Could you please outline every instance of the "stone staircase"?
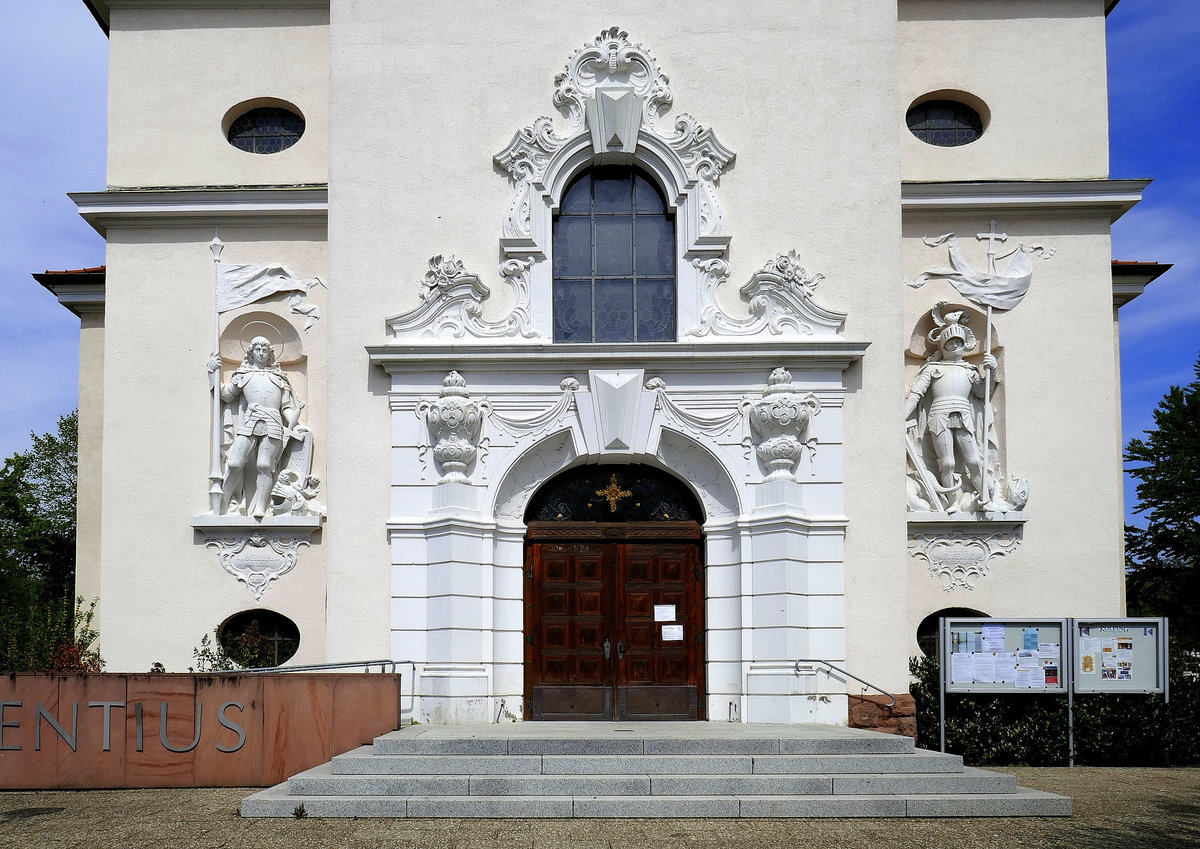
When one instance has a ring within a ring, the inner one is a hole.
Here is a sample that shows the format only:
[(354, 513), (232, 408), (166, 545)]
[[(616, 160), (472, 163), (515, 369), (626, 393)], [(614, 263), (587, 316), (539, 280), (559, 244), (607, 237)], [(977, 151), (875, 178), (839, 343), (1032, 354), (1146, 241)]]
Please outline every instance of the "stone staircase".
[(412, 726), (389, 734), (242, 801), (241, 814), (247, 817), (290, 817), (302, 806), (306, 815), (324, 817), (621, 818), (674, 817), (885, 817), (1070, 816), (1070, 798), (1019, 787), (1013, 777), (962, 766), (961, 757), (914, 749), (911, 738), (825, 725), (754, 725), (703, 723), (525, 723), (481, 726)]

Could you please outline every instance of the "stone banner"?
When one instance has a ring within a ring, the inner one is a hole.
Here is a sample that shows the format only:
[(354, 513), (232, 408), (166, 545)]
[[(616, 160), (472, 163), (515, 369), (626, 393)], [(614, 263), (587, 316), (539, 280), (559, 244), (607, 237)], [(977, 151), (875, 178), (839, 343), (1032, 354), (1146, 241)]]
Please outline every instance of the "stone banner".
[(20, 675), (0, 676), (0, 789), (15, 789), (225, 786), (270, 786), (400, 727), (400, 675), (388, 674), (185, 675), (181, 674)]

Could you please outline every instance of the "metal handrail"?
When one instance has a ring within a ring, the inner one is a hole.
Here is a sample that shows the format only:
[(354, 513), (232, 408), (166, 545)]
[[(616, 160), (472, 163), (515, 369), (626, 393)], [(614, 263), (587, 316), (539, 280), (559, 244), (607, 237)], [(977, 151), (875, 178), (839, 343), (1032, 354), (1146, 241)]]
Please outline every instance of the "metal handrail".
[[(252, 674), (280, 674), (294, 672), (305, 672), (362, 667), (366, 673), (370, 672), (372, 666), (380, 666), (379, 674), (387, 673), (396, 674), (397, 665), (408, 665), (414, 673), (410, 676), (410, 711), (415, 714), (415, 662), (408, 660), (397, 661), (390, 659), (377, 659), (373, 660), (352, 661), (292, 666), (281, 666), (212, 671), (202, 674), (221, 675)], [(403, 712), (403, 694), (401, 681), (400, 697), (401, 703), (401, 715)], [(404, 722), (401, 717), (401, 728)]]
[[(382, 659), (378, 660), (356, 661), (303, 665), (248, 668), (229, 670), (214, 670), (203, 674), (273, 674), (295, 672), (304, 672), (364, 666), (364, 672), (370, 672), (370, 667), (378, 665), (381, 673), (387, 672), (394, 673), (398, 662), (391, 659)], [(400, 661), (399, 663), (409, 664), (409, 661)]]
[(896, 703), (896, 696), (890, 692), (879, 687), (835, 665), (824, 659), (798, 659), (795, 663), (795, 672), (802, 675), (801, 664), (812, 664), (817, 663), (822, 664), (880, 693), (889, 697), (891, 701), (886, 707), (893, 707)]

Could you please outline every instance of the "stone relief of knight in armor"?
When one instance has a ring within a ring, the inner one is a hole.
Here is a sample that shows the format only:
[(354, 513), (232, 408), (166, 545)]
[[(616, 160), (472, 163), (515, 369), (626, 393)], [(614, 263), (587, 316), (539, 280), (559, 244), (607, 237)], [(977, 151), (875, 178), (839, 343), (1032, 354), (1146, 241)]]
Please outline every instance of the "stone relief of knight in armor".
[(269, 516), (292, 515), (320, 515), (321, 507), (314, 499), (320, 481), (310, 475), (312, 451), (311, 432), (299, 423), (304, 404), (297, 396), (288, 377), (279, 364), (271, 340), (257, 335), (249, 342), (243, 359), (226, 382), (220, 380), (220, 355), (214, 354), (208, 363), (210, 383), (223, 404), (223, 425), (220, 515), (242, 515), (260, 519)]
[(1001, 471), (1001, 447), (994, 428), (995, 415), (989, 402), (990, 390), (1000, 382), (998, 363), (991, 351), (983, 354), (978, 364), (967, 360), (979, 347), (966, 310), (946, 311), (946, 302), (940, 302), (930, 313), (934, 325), (926, 337), (933, 350), (909, 386), (904, 408), (905, 436), (908, 464), (907, 502), (910, 512), (983, 513), (1022, 510), (1028, 497), (1028, 482), (1019, 479), (1006, 480)]

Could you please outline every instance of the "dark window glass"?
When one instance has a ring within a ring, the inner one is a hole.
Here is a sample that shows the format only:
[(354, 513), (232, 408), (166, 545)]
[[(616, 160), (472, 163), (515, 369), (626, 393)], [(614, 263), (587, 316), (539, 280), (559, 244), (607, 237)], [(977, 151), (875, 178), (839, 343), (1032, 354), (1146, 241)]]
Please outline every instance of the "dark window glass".
[(626, 279), (598, 279), (595, 284), (594, 295), (595, 341), (606, 342), (632, 341), (634, 337), (633, 327), (634, 313), (634, 281)]
[(636, 334), (638, 339), (645, 341), (669, 341), (674, 338), (675, 306), (675, 280), (641, 280), (637, 290), (637, 302), (636, 306), (637, 322)]
[(555, 282), (553, 299), (554, 327), (555, 340), (565, 342), (592, 341), (592, 295), (591, 282), (587, 280), (565, 280)]
[(635, 260), (640, 274), (673, 277), (675, 266), (674, 222), (670, 218), (654, 216), (638, 216), (636, 221), (635, 242), (636, 251)]
[(924, 618), (917, 628), (917, 639), (919, 647), (926, 657), (936, 657), (939, 637), (939, 618), (951, 618), (988, 617), (985, 613), (970, 608), (946, 608), (937, 611)]
[(960, 102), (947, 100), (930, 100), (913, 107), (906, 114), (907, 126), (919, 140), (935, 146), (959, 146), (971, 143), (981, 137), (983, 130), (982, 118), (974, 109)]
[(242, 668), (260, 668), (277, 666), (284, 663), (296, 654), (300, 641), (299, 629), (292, 620), (276, 612), (265, 609), (245, 610), (233, 616), (220, 628), (218, 635), (220, 646), (230, 658)]
[(259, 107), (250, 110), (234, 120), (230, 127), (227, 137), (230, 144), (244, 151), (261, 154), (277, 153), (294, 145), (304, 133), (305, 121), (303, 117), (281, 107)]
[(650, 179), (631, 166), (600, 166), (584, 172), (567, 187), (553, 224), (554, 339), (560, 342), (613, 342), (668, 341), (675, 340), (676, 286), (675, 222), (661, 193)]
[(576, 180), (565, 192), (559, 209), (562, 214), (579, 215), (590, 215), (590, 182), (586, 180)]
[(592, 222), (588, 216), (572, 217), (564, 216), (554, 223), (554, 271), (556, 277), (580, 278), (590, 277), (593, 268), (592, 249)]
[(593, 220), (595, 239), (595, 273), (597, 277), (620, 275), (628, 275), (633, 273), (633, 246), (632, 229), (633, 219), (631, 215), (609, 216), (597, 215)]

